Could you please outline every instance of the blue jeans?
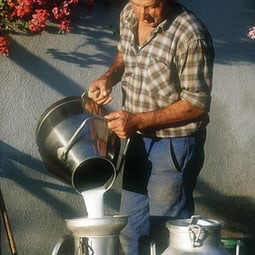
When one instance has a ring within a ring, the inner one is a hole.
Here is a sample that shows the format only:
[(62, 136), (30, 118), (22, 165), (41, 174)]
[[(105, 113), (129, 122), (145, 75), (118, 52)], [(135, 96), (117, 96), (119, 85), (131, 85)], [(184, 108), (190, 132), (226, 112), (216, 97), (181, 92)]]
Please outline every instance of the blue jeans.
[[(165, 220), (172, 218), (188, 218), (194, 214), (194, 208), (193, 191), (195, 187), (197, 177), (202, 167), (204, 160), (204, 153), (205, 131), (188, 137), (156, 139), (146, 138), (138, 135), (130, 139), (129, 147), (126, 153), (126, 159), (123, 176), (123, 186), (120, 210), (120, 214), (129, 216), (127, 224), (120, 234), (120, 242), (125, 255), (138, 255), (139, 238), (151, 234), (153, 240), (160, 236), (159, 230), (152, 230), (152, 226), (163, 226), (162, 231), (165, 229)], [(156, 242), (156, 247), (162, 244)], [(161, 247), (162, 251), (167, 247)], [(153, 232), (156, 233), (153, 237)]]

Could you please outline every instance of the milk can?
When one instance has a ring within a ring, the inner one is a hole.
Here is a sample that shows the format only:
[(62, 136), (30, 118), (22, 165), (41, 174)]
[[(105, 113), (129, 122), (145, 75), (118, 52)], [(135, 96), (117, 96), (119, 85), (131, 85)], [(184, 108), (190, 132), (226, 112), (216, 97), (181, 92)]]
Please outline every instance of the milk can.
[(120, 140), (108, 127), (105, 119), (97, 113), (92, 115), (88, 109), (89, 107), (81, 97), (75, 96), (61, 99), (49, 107), (42, 115), (38, 123), (36, 131), (36, 140), (39, 152), (47, 169), (61, 180), (71, 185), (79, 192), (99, 187), (104, 185), (106, 189), (110, 188), (116, 177), (116, 164), (120, 147)]
[(190, 219), (171, 220), (165, 224), (169, 231), (169, 245), (167, 249), (161, 255), (188, 255), (192, 254), (197, 255), (231, 255), (221, 246), (221, 222), (211, 219), (205, 219), (198, 216), (194, 216)]
[[(101, 218), (84, 218), (72, 219), (66, 220), (67, 228), (72, 231), (73, 235), (77, 238), (81, 240), (79, 246), (74, 255), (119, 255), (119, 234), (122, 228), (126, 225), (127, 221), (127, 216), (121, 215), (116, 215), (114, 216), (105, 216)], [(83, 250), (83, 252), (80, 251)]]

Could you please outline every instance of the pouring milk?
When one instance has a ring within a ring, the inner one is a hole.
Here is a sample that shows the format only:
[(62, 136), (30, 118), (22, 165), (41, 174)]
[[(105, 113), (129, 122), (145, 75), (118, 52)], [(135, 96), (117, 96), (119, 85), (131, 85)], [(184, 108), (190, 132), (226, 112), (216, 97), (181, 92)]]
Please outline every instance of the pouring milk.
[(88, 215), (89, 218), (100, 218), (104, 217), (104, 194), (106, 190), (104, 186), (102, 186), (97, 188), (88, 190), (81, 192), (82, 195), (84, 200)]

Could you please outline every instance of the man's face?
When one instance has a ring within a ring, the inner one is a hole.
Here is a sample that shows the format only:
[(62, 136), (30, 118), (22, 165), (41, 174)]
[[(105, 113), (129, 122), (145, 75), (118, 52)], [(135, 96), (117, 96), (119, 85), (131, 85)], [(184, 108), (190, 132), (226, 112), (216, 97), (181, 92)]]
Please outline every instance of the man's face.
[(157, 26), (162, 20), (166, 17), (168, 8), (167, 7), (167, 0), (130, 0), (133, 10), (137, 16), (138, 20), (148, 26), (153, 27)]

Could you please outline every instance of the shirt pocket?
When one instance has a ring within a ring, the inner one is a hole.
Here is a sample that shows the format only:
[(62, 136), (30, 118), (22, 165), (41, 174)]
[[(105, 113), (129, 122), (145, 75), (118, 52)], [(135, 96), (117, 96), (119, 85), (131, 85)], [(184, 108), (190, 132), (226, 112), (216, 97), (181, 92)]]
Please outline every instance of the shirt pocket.
[(179, 99), (179, 92), (180, 91), (178, 77), (177, 72), (175, 72), (175, 69), (174, 64), (171, 68), (165, 63), (156, 59), (157, 58), (151, 58), (145, 72), (146, 72), (146, 76), (145, 81), (146, 91), (156, 99), (157, 98), (162, 101), (163, 101), (167, 104), (171, 103)]

